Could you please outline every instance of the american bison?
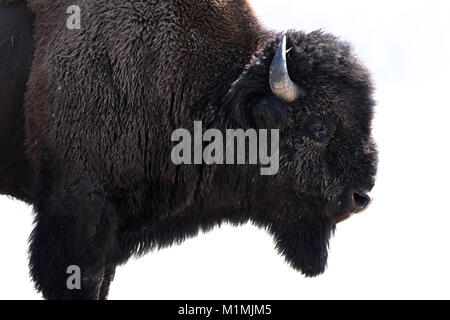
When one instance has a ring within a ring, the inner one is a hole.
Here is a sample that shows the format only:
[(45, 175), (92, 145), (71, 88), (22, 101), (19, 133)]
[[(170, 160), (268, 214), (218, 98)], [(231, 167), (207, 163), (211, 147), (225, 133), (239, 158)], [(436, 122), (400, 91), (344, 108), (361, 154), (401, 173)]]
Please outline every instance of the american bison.
[[(320, 275), (326, 267), (328, 242), (337, 223), (366, 208), (370, 200), (367, 194), (373, 187), (376, 173), (377, 151), (370, 132), (374, 104), (369, 73), (355, 57), (349, 44), (321, 31), (309, 33), (294, 31), (279, 33), (265, 29), (257, 19), (246, 0), (196, 0), (126, 1), (118, 0), (74, 1), (81, 7), (81, 29), (67, 29), (67, 9), (74, 0), (1, 0), (0, 23), (1, 82), (0, 191), (31, 203), (35, 212), (35, 226), (30, 239), (30, 268), (37, 288), (48, 299), (106, 299), (116, 265), (125, 263), (132, 255), (141, 255), (155, 248), (169, 246), (224, 222), (240, 224), (250, 221), (271, 232), (279, 251), (293, 267), (307, 276)], [(201, 121), (204, 129), (280, 129), (279, 172), (271, 176), (261, 176), (259, 167), (250, 165), (175, 165), (171, 159), (171, 133), (180, 128), (192, 129), (194, 121)], [(81, 269), (81, 288), (67, 287), (68, 269), (72, 265)]]

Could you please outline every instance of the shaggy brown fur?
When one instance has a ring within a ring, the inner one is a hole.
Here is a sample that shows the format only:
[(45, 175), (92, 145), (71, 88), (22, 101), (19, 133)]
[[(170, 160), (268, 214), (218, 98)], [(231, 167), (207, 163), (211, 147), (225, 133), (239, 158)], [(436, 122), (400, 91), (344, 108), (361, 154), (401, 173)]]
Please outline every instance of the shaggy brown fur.
[(30, 187), (31, 179), (27, 160), (25, 156), (24, 139), (24, 119), (23, 106), (24, 94), (32, 62), (33, 48), (33, 16), (24, 1), (17, 1), (13, 4), (9, 4), (13, 1), (7, 1), (8, 5), (4, 5), (5, 1), (0, 1), (0, 120), (0, 194), (7, 194), (25, 201), (30, 201)]

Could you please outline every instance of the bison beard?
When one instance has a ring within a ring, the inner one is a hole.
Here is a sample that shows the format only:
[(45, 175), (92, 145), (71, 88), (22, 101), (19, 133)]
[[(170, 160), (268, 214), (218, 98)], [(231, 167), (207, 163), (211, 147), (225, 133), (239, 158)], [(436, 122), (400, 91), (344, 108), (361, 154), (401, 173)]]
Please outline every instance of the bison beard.
[(328, 254), (328, 242), (333, 228), (329, 220), (320, 218), (312, 221), (306, 221), (296, 220), (284, 225), (276, 222), (270, 225), (270, 231), (274, 234), (277, 247), (280, 253), (284, 255), (288, 263), (294, 268), (307, 276), (316, 276), (324, 272), (326, 266)]
[[(349, 45), (328, 34), (289, 31), (285, 37), (263, 29), (245, 0), (213, 1), (182, 0), (142, 1), (102, 0), (81, 2), (82, 30), (67, 30), (64, 13), (72, 1), (25, 1), (36, 17), (31, 16), (23, 1), (0, 1), (2, 13), (9, 6), (18, 6), (28, 14), (28, 33), (34, 23), (35, 52), (24, 103), (25, 126), (16, 125), (18, 137), (25, 132), (26, 156), (19, 154), (28, 183), (17, 186), (0, 185), (0, 192), (21, 198), (33, 204), (36, 216), (30, 247), (30, 268), (37, 287), (47, 299), (106, 299), (116, 266), (125, 262), (133, 255), (141, 255), (155, 248), (169, 246), (228, 221), (237, 225), (250, 221), (266, 229), (273, 235), (278, 249), (292, 266), (308, 276), (315, 276), (325, 271), (328, 242), (337, 222), (366, 207), (369, 199), (364, 194), (374, 186), (377, 156), (370, 132), (373, 105), (371, 84), (368, 73), (353, 55)], [(251, 166), (175, 166), (171, 161), (171, 133), (178, 128), (191, 128), (194, 121), (202, 121), (204, 129), (280, 129), (280, 172), (274, 177), (261, 177), (258, 169)], [(82, 273), (82, 290), (69, 290), (66, 285), (68, 266), (80, 266)], [(17, 99), (15, 115), (21, 120), (21, 100)], [(32, 44), (27, 43), (24, 50), (31, 56)], [(285, 45), (291, 49), (286, 57)]]
[[(311, 277), (317, 276), (325, 271), (327, 261), (329, 240), (335, 229), (335, 224), (327, 216), (326, 212), (330, 211), (329, 203), (316, 196), (304, 194), (300, 197), (292, 193), (288, 196), (281, 194), (288, 192), (287, 188), (280, 187), (278, 192), (267, 193), (266, 186), (252, 188), (249, 195), (252, 206), (251, 211), (255, 213), (251, 219), (258, 225), (266, 229), (269, 233), (273, 235), (275, 244), (278, 250), (285, 258), (287, 263), (306, 276)], [(266, 202), (261, 202), (262, 195), (269, 200)]]

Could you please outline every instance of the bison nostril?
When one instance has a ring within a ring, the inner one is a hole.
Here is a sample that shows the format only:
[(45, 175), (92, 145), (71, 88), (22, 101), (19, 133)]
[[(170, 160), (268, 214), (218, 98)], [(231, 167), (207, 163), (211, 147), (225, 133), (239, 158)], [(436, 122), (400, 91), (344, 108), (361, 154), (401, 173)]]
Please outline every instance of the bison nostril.
[(357, 188), (347, 187), (340, 196), (338, 202), (338, 208), (335, 212), (330, 212), (330, 216), (336, 224), (346, 220), (354, 214), (357, 214), (362, 212), (369, 207), (371, 202), (371, 198), (364, 192)]
[(371, 199), (368, 195), (363, 192), (360, 192), (358, 191), (353, 193), (353, 205), (356, 212), (354, 213), (358, 213), (364, 211), (369, 205), (371, 201)]

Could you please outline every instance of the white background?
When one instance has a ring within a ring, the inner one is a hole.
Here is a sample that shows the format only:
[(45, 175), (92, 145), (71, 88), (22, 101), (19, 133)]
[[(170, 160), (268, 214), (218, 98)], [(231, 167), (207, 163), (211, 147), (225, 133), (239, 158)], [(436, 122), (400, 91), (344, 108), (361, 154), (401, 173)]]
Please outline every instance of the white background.
[[(383, 0), (374, 1), (326, 0), (252, 0), (255, 10), (269, 28), (283, 30), (292, 28), (309, 31), (321, 28), (353, 43), (356, 52), (372, 71), (377, 88), (376, 94), (377, 104), (374, 131), (380, 152), (379, 173), (372, 207), (362, 215), (355, 217), (339, 226), (331, 247), (328, 270), (323, 276), (313, 279), (306, 279), (288, 267), (273, 248), (272, 239), (263, 231), (249, 225), (240, 228), (224, 227), (190, 240), (179, 246), (153, 253), (119, 268), (110, 295), (111, 299), (328, 299), (341, 299), (450, 298), (450, 254), (449, 163), (450, 112), (449, 108), (450, 76), (450, 3), (446, 0), (439, 1)], [(32, 227), (32, 213), (29, 207), (5, 197), (0, 197), (0, 299), (40, 299), (29, 279), (27, 265), (27, 239)]]

